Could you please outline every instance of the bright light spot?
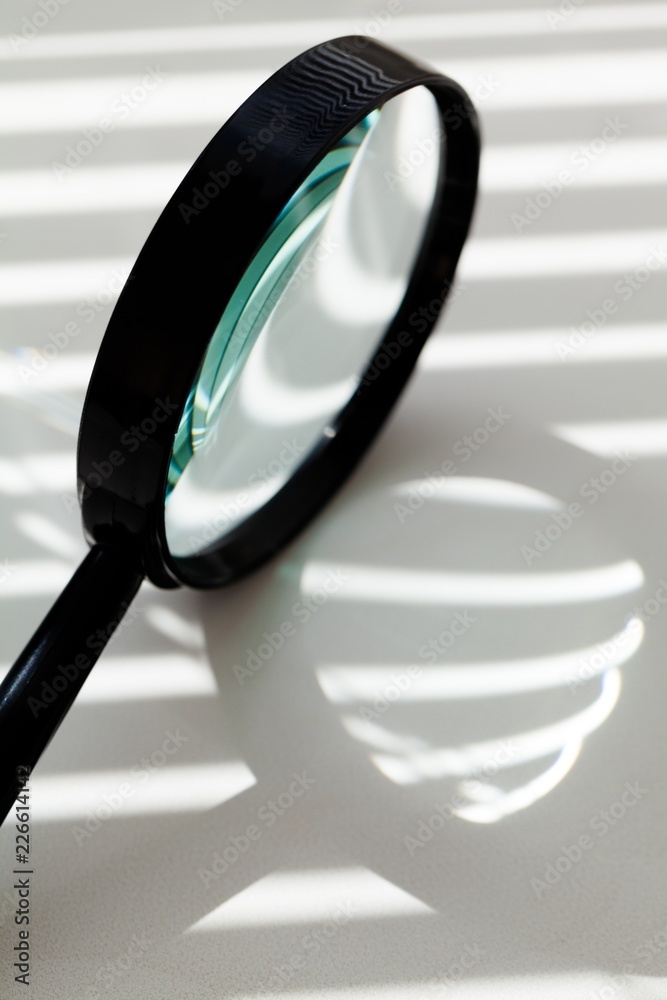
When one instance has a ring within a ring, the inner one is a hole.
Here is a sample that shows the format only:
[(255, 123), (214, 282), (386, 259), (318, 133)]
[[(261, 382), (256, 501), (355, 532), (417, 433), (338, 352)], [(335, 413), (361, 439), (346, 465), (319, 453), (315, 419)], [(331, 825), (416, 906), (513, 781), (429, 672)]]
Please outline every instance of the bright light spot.
[(30, 453), (17, 458), (0, 457), (0, 493), (12, 495), (21, 495), (44, 492), (57, 492), (69, 490), (76, 501), (76, 455), (71, 451), (63, 452), (53, 451), (42, 453)]
[(174, 610), (163, 605), (154, 605), (146, 609), (145, 618), (152, 627), (172, 641), (182, 646), (194, 649), (202, 649), (205, 642), (204, 630), (200, 621), (190, 621)]
[(531, 572), (511, 574), (423, 571), (349, 564), (337, 565), (314, 562), (305, 565), (301, 576), (300, 587), (302, 594), (307, 595), (321, 588), (334, 568), (345, 582), (339, 591), (329, 594), (330, 601), (364, 600), (404, 605), (417, 604), (439, 604), (459, 607), (489, 605), (494, 606), (526, 605), (530, 606), (589, 602), (633, 592), (644, 584), (644, 575), (637, 561), (629, 560), (589, 569), (545, 573)]
[[(364, 32), (369, 20), (374, 27), (374, 20), (360, 13), (353, 23), (347, 18), (304, 19), (240, 24), (168, 27), (92, 32), (41, 34), (14, 49), (8, 39), (3, 38), (0, 47), (0, 58), (15, 61), (113, 55), (145, 54), (167, 52), (237, 51), (244, 48), (260, 51), (286, 45), (300, 47), (312, 46), (324, 38)], [(447, 39), (554, 36), (544, 11), (525, 9), (496, 10), (449, 12), (410, 15), (405, 13), (382, 27), (388, 41), (403, 42), (438, 38)], [(577, 9), (577, 17), (563, 19), (558, 31), (574, 34), (597, 32), (623, 32), (667, 27), (667, 13), (662, 5), (650, 3), (604, 5)]]
[[(89, 813), (101, 808), (109, 823), (112, 819), (138, 815), (169, 814), (210, 809), (234, 797), (255, 784), (255, 777), (243, 761), (232, 761), (207, 765), (179, 766), (166, 757), (167, 762), (149, 771), (138, 764), (126, 770), (85, 772), (62, 775), (35, 776), (31, 780), (35, 821), (74, 821), (83, 825)], [(114, 811), (105, 803), (105, 796), (117, 795), (122, 800)], [(118, 789), (124, 785), (131, 787), (131, 794), (123, 796)], [(160, 752), (161, 740), (153, 750)]]
[(505, 480), (479, 477), (436, 475), (432, 478), (418, 479), (398, 484), (392, 492), (397, 496), (405, 495), (414, 491), (432, 500), (520, 509), (559, 510), (563, 504), (556, 498), (526, 485)]
[(41, 348), (51, 343), (45, 338), (44, 342), (36, 346), (36, 352), (31, 348), (17, 348), (13, 356), (4, 352), (0, 352), (0, 395), (22, 397), (56, 391), (84, 390), (92, 372), (95, 356), (92, 352), (72, 352), (69, 349), (44, 365), (41, 359), (38, 363), (40, 370), (32, 366), (33, 359), (41, 356)]
[[(457, 275), (463, 284), (473, 281), (509, 279), (519, 276), (529, 278), (576, 276), (611, 273), (615, 276), (643, 265), (652, 248), (664, 244), (667, 237), (667, 229), (632, 230), (626, 229), (617, 231), (582, 232), (576, 234), (576, 240), (568, 233), (476, 239), (465, 245)], [(667, 73), (664, 80), (667, 88)]]
[[(117, 657), (106, 654), (96, 664), (77, 697), (77, 704), (93, 704), (130, 703), (136, 701), (146, 701), (157, 702), (163, 699), (211, 697), (217, 695), (217, 686), (210, 666), (201, 660), (179, 654), (167, 654), (125, 655)], [(4, 676), (10, 668), (6, 665), (0, 668), (0, 676)]]
[[(515, 767), (526, 762), (538, 760), (554, 753), (560, 754), (564, 747), (579, 742), (608, 718), (617, 703), (621, 685), (620, 670), (612, 669), (603, 675), (601, 692), (595, 702), (582, 711), (553, 724), (534, 730), (503, 737), (502, 743), (514, 749), (497, 760), (501, 744), (500, 740), (491, 740), (449, 748), (429, 748), (425, 750), (415, 750), (413, 737), (404, 738), (405, 748), (401, 757), (380, 752), (371, 757), (381, 772), (397, 783), (408, 784), (451, 776), (463, 777), (482, 770), (490, 761), (497, 761), (500, 769)], [(352, 735), (373, 747), (378, 741), (376, 734), (381, 727), (350, 716), (341, 721)]]
[[(161, 210), (189, 169), (189, 161), (164, 161), (159, 162), (98, 166), (92, 163), (82, 170), (74, 170), (63, 184), (50, 169), (10, 170), (0, 172), (0, 216), (5, 218), (55, 214), (105, 213), (118, 211)], [(481, 189), (485, 191), (517, 191), (524, 193), (532, 188), (540, 190), (545, 177), (556, 176), (576, 148), (571, 144), (548, 144), (490, 146), (482, 161)], [(622, 143), (609, 147), (595, 168), (576, 175), (575, 185), (579, 187), (661, 183), (667, 173), (667, 141), (660, 139), (624, 139)]]
[(86, 165), (85, 169), (73, 171), (66, 179), (66, 183), (59, 181), (52, 170), (39, 170), (7, 171), (0, 173), (0, 215), (4, 218), (32, 215), (98, 213), (144, 209), (162, 209), (190, 167), (189, 163), (179, 161), (135, 164), (120, 164), (106, 167)]
[(608, 362), (639, 362), (647, 359), (667, 357), (667, 341), (663, 324), (647, 324), (628, 326), (616, 326), (603, 329), (589, 338), (580, 349), (567, 353), (565, 365), (557, 346), (567, 344), (568, 333), (561, 328), (529, 329), (524, 333), (515, 333), (502, 329), (489, 332), (448, 333), (431, 337), (422, 352), (419, 364), (428, 371), (548, 365), (564, 366)]
[(356, 715), (343, 715), (340, 720), (350, 736), (376, 749), (391, 754), (402, 754), (410, 756), (429, 752), (430, 748), (422, 738), (410, 735), (397, 734), (386, 728)]
[(2, 582), (0, 586), (0, 599), (42, 595), (51, 595), (59, 593), (66, 585), (72, 576), (73, 568), (71, 563), (52, 560), (45, 560), (33, 561), (24, 560), (12, 565), (12, 571)]
[[(477, 801), (453, 810), (454, 814), (467, 821), (486, 824), (496, 822), (505, 817), (528, 807), (551, 792), (569, 772), (578, 758), (583, 744), (581, 740), (575, 739), (565, 745), (553, 764), (538, 776), (519, 787), (507, 792), (500, 789), (493, 789), (498, 795), (489, 794), (486, 801)], [(492, 789), (484, 785), (478, 787), (491, 793)], [(470, 798), (475, 797), (468, 792)]]
[[(236, 109), (270, 74), (269, 68), (203, 73), (165, 73), (161, 82), (152, 79), (153, 90), (143, 89), (143, 96), (133, 100), (131, 95), (134, 88), (140, 88), (147, 71), (142, 68), (132, 75), (94, 76), (74, 78), (51, 77), (38, 80), (6, 82), (0, 86), (0, 134), (63, 133), (57, 145), (63, 152), (52, 159), (63, 162), (66, 144), (78, 138), (70, 132), (96, 125), (103, 117), (114, 123), (114, 132), (129, 129), (145, 129), (149, 127), (178, 128), (213, 124), (219, 128)], [(88, 165), (85, 159), (76, 169), (86, 170)], [(64, 187), (71, 175), (66, 175), (61, 182)], [(130, 98), (129, 107), (124, 95)]]
[(135, 261), (128, 258), (93, 257), (81, 259), (58, 259), (26, 263), (3, 263), (0, 267), (0, 306), (33, 306), (45, 303), (68, 302), (78, 302), (90, 296), (96, 296), (101, 290), (107, 288), (114, 271), (127, 275)]
[[(270, 426), (281, 425), (294, 425), (321, 417), (328, 418), (346, 403), (357, 387), (358, 379), (348, 376), (336, 382), (309, 388), (283, 382), (276, 377), (268, 360), (271, 341), (268, 331), (272, 320), (276, 319), (276, 312), (269, 319), (263, 336), (258, 338), (244, 366), (240, 390), (242, 404), (250, 419), (258, 423), (264, 423)], [(287, 478), (288, 472), (283, 470), (277, 478), (281, 481)]]
[(667, 420), (635, 420), (574, 424), (555, 424), (551, 429), (556, 436), (566, 441), (601, 457), (610, 458), (617, 457), (619, 452), (633, 456), (663, 455), (667, 453)]
[[(644, 638), (644, 625), (640, 618), (630, 618), (621, 632), (598, 644), (556, 655), (523, 659), (438, 665), (419, 664), (420, 672), (405, 689), (400, 691), (396, 700), (403, 702), (428, 702), (501, 696), (559, 687), (571, 682), (577, 684), (625, 663), (636, 653)], [(365, 664), (343, 665), (324, 665), (317, 667), (316, 672), (322, 690), (332, 703), (345, 704), (372, 701), (391, 688), (398, 692), (395, 677), (399, 675), (407, 676), (408, 664), (398, 663), (392, 665), (370, 666)]]
[[(265, 877), (230, 899), (189, 928), (189, 933), (252, 927), (272, 927), (296, 924), (327, 923), (338, 913), (348, 914), (346, 922), (402, 916), (428, 915), (434, 912), (432, 908), (368, 869), (360, 868), (337, 868), (309, 871), (295, 871), (279, 872)], [(261, 851), (261, 842), (257, 849)]]
[(573, 177), (571, 188), (597, 188), (662, 183), (667, 172), (667, 140), (660, 138), (626, 138), (626, 134), (621, 133), (621, 142), (610, 143), (599, 157), (588, 160), (586, 169), (581, 168), (581, 153), (578, 166), (572, 159), (581, 145), (586, 146), (586, 142), (533, 143), (492, 146), (486, 150), (481, 162), (480, 186), (483, 191), (520, 191), (524, 200), (515, 210), (522, 215), (526, 197), (543, 190), (544, 180), (557, 178), (560, 171), (567, 168)]
[[(651, 246), (663, 244), (667, 236), (666, 230), (621, 230), (578, 234), (575, 242), (569, 233), (545, 236), (476, 239), (465, 247), (458, 275), (464, 284), (471, 281), (492, 280), (522, 276), (530, 278), (631, 271), (644, 262)], [(128, 274), (134, 262), (131, 258), (100, 258), (72, 259), (20, 264), (3, 264), (0, 268), (0, 306), (33, 305), (37, 303), (79, 301), (102, 289), (115, 269)]]

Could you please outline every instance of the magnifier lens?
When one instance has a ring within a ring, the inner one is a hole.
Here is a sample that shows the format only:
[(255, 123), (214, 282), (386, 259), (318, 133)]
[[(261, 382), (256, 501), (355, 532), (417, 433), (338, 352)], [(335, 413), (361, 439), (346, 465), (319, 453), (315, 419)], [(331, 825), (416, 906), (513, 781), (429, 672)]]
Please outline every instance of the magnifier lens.
[(192, 556), (217, 542), (274, 496), (324, 435), (332, 436), (336, 416), (355, 392), (404, 295), (436, 193), (442, 147), (438, 138), (440, 121), (434, 96), (425, 87), (416, 87), (386, 102), (351, 130), (318, 164), (285, 206), (245, 272), (218, 323), (185, 407), (172, 451), (165, 504), (166, 537), (172, 556)]

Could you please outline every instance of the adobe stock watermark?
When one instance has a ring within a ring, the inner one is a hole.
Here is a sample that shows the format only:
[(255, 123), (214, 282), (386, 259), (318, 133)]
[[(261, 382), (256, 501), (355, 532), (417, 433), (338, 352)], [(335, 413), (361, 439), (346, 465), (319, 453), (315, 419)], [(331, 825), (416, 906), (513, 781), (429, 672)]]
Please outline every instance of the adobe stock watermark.
[(274, 631), (263, 633), (263, 641), (255, 650), (250, 648), (246, 650), (245, 660), (243, 664), (234, 663), (233, 670), (240, 685), (249, 677), (254, 676), (273, 656), (275, 652), (283, 646), (286, 641), (297, 633), (297, 625), (304, 626), (328, 600), (332, 594), (338, 593), (349, 579), (349, 575), (339, 568), (330, 570), (322, 581), (322, 586), (314, 589), (311, 593), (293, 604), (291, 611), (292, 617), (282, 622)]
[(290, 441), (283, 440), (276, 458), (270, 460), (266, 466), (259, 467), (248, 477), (246, 488), (231, 499), (218, 503), (216, 515), (206, 520), (198, 532), (189, 535), (188, 541), (193, 551), (217, 539), (243, 516), (251, 513), (258, 508), (264, 498), (268, 499), (275, 491), (275, 481), (286, 478), (286, 474), (308, 449), (294, 438)]
[(354, 56), (364, 51), (371, 41), (379, 37), (386, 29), (395, 17), (403, 12), (405, 8), (403, 0), (389, 0), (383, 7), (372, 12), (368, 20), (353, 27), (348, 36), (340, 40), (337, 45), (347, 56)]
[(450, 963), (441, 974), (428, 980), (425, 985), (429, 987), (453, 988), (465, 978), (466, 973), (479, 964), (485, 954), (485, 950), (477, 943), (471, 944), (467, 942), (455, 961)]
[[(551, 513), (549, 522), (544, 529), (535, 531), (531, 546), (527, 544), (522, 545), (520, 551), (527, 566), (531, 566), (535, 561), (551, 549), (554, 544), (583, 516), (587, 508), (577, 501), (573, 501), (563, 510)], [(580, 488), (579, 494), (589, 507), (597, 503), (600, 498), (609, 492), (621, 477), (625, 475), (637, 458), (625, 453), (619, 452), (609, 467), (598, 475), (590, 477)]]
[(448, 627), (442, 630), (438, 635), (419, 647), (418, 655), (428, 663), (433, 664), (437, 662), (439, 656), (442, 655), (454, 645), (458, 638), (465, 634), (470, 627), (478, 621), (466, 611), (462, 612), (456, 612)]
[(552, 31), (556, 30), (575, 13), (587, 0), (562, 0), (556, 9), (550, 9), (545, 12), (546, 19)]
[(578, 660), (566, 677), (567, 688), (572, 694), (592, 680), (602, 675), (617, 658), (619, 653), (630, 643), (637, 638), (642, 629), (641, 621), (637, 618), (633, 618), (628, 623), (626, 627), (615, 634), (608, 640), (596, 644), (595, 650), (587, 658)]
[(84, 332), (84, 325), (90, 324), (94, 318), (114, 304), (130, 273), (116, 267), (105, 285), (96, 292), (79, 302), (74, 311), (74, 318), (69, 320), (59, 329), (46, 335), (48, 342), (37, 348), (30, 348), (30, 363), (17, 365), (18, 373), (24, 384), (28, 384), (48, 367), (50, 363)]
[(158, 67), (146, 67), (146, 75), (128, 91), (123, 93), (111, 104), (108, 114), (102, 117), (93, 125), (82, 129), (80, 138), (66, 146), (61, 160), (52, 161), (51, 168), (58, 181), (63, 181), (84, 162), (88, 160), (109, 134), (115, 130), (118, 124), (126, 119), (149, 98), (152, 93), (164, 80), (167, 74)]
[[(404, 836), (404, 844), (411, 857), (433, 840), (436, 834), (442, 831), (447, 823), (463, 808), (470, 804), (464, 796), (456, 792), (447, 801), (435, 804), (433, 812), (425, 819), (420, 819), (413, 835)], [(510, 738), (506, 740), (499, 740), (495, 752), (479, 767), (475, 769), (462, 779), (461, 784), (474, 794), (487, 779), (496, 775), (511, 762), (520, 751), (520, 747)]]
[(108, 997), (110, 990), (117, 989), (117, 980), (121, 978), (139, 961), (145, 961), (145, 955), (153, 943), (145, 933), (133, 934), (129, 944), (126, 949), (113, 959), (108, 961), (97, 969), (93, 978), (96, 985), (92, 986), (91, 1000), (99, 1000), (103, 997)]
[(653, 597), (649, 597), (642, 605), (633, 607), (629, 615), (630, 617), (639, 619), (646, 624), (658, 614), (667, 603), (667, 581), (661, 578), (658, 582), (659, 586)]
[[(360, 379), (357, 389), (357, 395), (366, 387), (371, 384), (396, 360), (400, 357), (404, 350), (414, 344), (414, 335), (407, 330), (401, 330), (377, 349), (368, 368)], [(451, 302), (468, 287), (461, 282), (445, 280), (436, 297), (412, 312), (408, 318), (407, 324), (417, 333), (423, 335), (436, 320), (446, 300)]]
[[(28, 699), (28, 705), (35, 719), (44, 710), (54, 703), (57, 699), (73, 682), (78, 680), (80, 674), (90, 669), (95, 662), (87, 652), (83, 650), (74, 655), (70, 663), (65, 662), (56, 666), (50, 679), (43, 680), (39, 691), (32, 694)], [(136, 605), (129, 606), (125, 601), (120, 605), (121, 617), (109, 621), (104, 628), (99, 628), (87, 637), (85, 644), (87, 650), (96, 654), (95, 660), (114, 635), (118, 635), (132, 624), (145, 609)]]
[[(428, 135), (418, 141), (410, 151), (399, 157), (394, 170), (385, 170), (384, 179), (391, 192), (402, 184), (434, 154), (439, 154), (448, 133), (455, 131), (474, 114), (473, 105), (456, 102), (444, 112), (442, 117), (443, 125), (436, 126)], [(501, 82), (490, 75), (480, 77), (469, 93), (476, 104), (486, 101), (502, 87)]]
[(316, 783), (316, 779), (311, 777), (305, 771), (300, 774), (292, 773), (292, 780), (286, 789), (274, 799), (269, 799), (259, 807), (256, 813), (256, 822), (247, 825), (240, 834), (228, 835), (220, 848), (213, 853), (209, 868), (198, 868), (197, 874), (206, 890), (214, 882), (219, 880), (239, 859), (249, 851), (252, 845), (261, 839), (265, 832), (273, 827)]
[(365, 706), (359, 708), (360, 717), (365, 721), (373, 721), (380, 718), (388, 711), (392, 704), (396, 703), (411, 687), (413, 683), (421, 674), (423, 668), (419, 665), (412, 664), (403, 671), (400, 671), (393, 675), (390, 682), (386, 684), (381, 692), (375, 691), (372, 709)]
[(30, 16), (23, 16), (19, 33), (10, 33), (7, 37), (12, 50), (16, 53), (20, 53), (31, 40), (58, 15), (62, 7), (67, 5), (71, 0), (37, 0), (37, 10)]
[[(172, 403), (168, 395), (165, 400), (157, 398), (150, 415), (141, 420), (137, 425), (133, 425), (120, 436), (118, 448), (112, 450), (105, 459), (90, 462), (94, 471), (87, 474), (85, 479), (79, 481), (79, 491), (82, 499), (87, 499), (94, 489), (98, 489), (113, 475), (115, 470), (125, 464), (128, 455), (137, 451), (156, 431), (159, 425), (167, 420), (171, 414), (178, 410), (178, 404)], [(68, 514), (78, 510), (79, 504), (77, 498), (70, 493), (64, 492), (59, 496)]]
[(240, 336), (245, 337), (256, 326), (263, 326), (274, 310), (278, 302), (296, 294), (301, 286), (308, 281), (321, 265), (339, 249), (340, 245), (330, 234), (323, 234), (299, 260), (291, 275), (283, 282), (278, 282), (264, 302), (253, 302), (250, 308), (245, 310), (236, 328)]
[(599, 159), (629, 126), (617, 116), (613, 118), (607, 117), (599, 136), (595, 138), (585, 145), (580, 145), (568, 158), (568, 166), (561, 169), (556, 177), (544, 182), (540, 191), (525, 200), (523, 212), (511, 212), (510, 219), (516, 233), (521, 233), (539, 219), (576, 179), (580, 175), (587, 171), (594, 162)]
[(221, 21), (230, 13), (235, 11), (243, 4), (244, 0), (213, 0), (212, 5), (213, 9)]
[(402, 354), (404, 349), (412, 345), (415, 338), (406, 330), (402, 330), (390, 340), (380, 346), (373, 357), (371, 364), (359, 381), (357, 393), (372, 383), (380, 376), (381, 372), (385, 370)]
[(662, 578), (658, 581), (658, 586), (653, 596), (646, 599), (642, 605), (635, 606), (627, 613), (625, 627), (606, 641), (597, 644), (594, 651), (588, 657), (578, 660), (566, 678), (566, 682), (571, 693), (575, 694), (583, 686), (604, 673), (628, 644), (636, 648), (642, 637), (644, 626), (657, 616), (667, 604), (667, 581)]
[(87, 812), (83, 825), (76, 824), (71, 827), (71, 831), (78, 846), (95, 834), (103, 824), (122, 808), (126, 801), (134, 795), (138, 788), (150, 779), (153, 774), (164, 766), (169, 758), (176, 754), (190, 738), (177, 728), (176, 732), (166, 731), (160, 746), (147, 757), (142, 758), (132, 768), (127, 780), (120, 783), (115, 791), (102, 795), (102, 800), (98, 806)]
[(601, 988), (590, 994), (590, 1000), (612, 1000), (621, 994), (626, 995), (626, 990), (630, 983), (630, 977), (641, 974), (643, 969), (664, 952), (667, 947), (667, 924), (651, 933), (633, 948), (632, 955), (636, 962), (629, 962), (624, 965), (622, 972), (615, 975), (605, 976), (605, 982)]
[[(386, 6), (377, 11), (372, 12), (370, 19), (349, 33), (363, 36), (376, 37), (384, 31), (395, 15), (404, 11), (404, 5), (402, 0), (389, 0)], [(221, 21), (228, 15), (236, 11), (246, 0), (212, 0), (213, 9)]]
[(606, 325), (609, 318), (617, 313), (622, 305), (630, 301), (650, 280), (653, 274), (661, 268), (667, 259), (667, 249), (661, 245), (651, 248), (645, 260), (633, 271), (625, 274), (614, 282), (613, 287), (614, 296), (605, 299), (600, 306), (586, 312), (586, 320), (577, 327), (570, 326), (570, 336), (564, 341), (557, 341), (554, 346), (561, 361), (566, 362)]
[(0, 899), (0, 928), (4, 927), (4, 926), (7, 921), (13, 925), (16, 906), (16, 900), (8, 890), (4, 890)]
[(585, 854), (593, 849), (595, 845), (622, 821), (630, 809), (645, 797), (649, 790), (641, 786), (638, 780), (633, 783), (626, 782), (622, 794), (606, 809), (601, 810), (592, 817), (588, 825), (589, 832), (582, 833), (573, 844), (561, 847), (561, 854), (555, 859), (545, 865), (542, 878), (533, 877), (529, 882), (537, 898), (540, 899), (557, 884), (581, 861)]
[(445, 280), (435, 298), (422, 305), (411, 313), (408, 319), (408, 325), (420, 335), (425, 333), (436, 320), (442, 308), (445, 301), (451, 302), (459, 296), (468, 286), (456, 279), (453, 281)]
[[(411, 688), (413, 684), (422, 674), (423, 667), (418, 664), (412, 664), (405, 669), (393, 674), (390, 681), (381, 690), (375, 692), (372, 707), (361, 706), (359, 710), (360, 717), (365, 721), (374, 721), (380, 718)], [(452, 647), (459, 637), (465, 634), (477, 620), (466, 611), (456, 613), (446, 628), (419, 648), (418, 655), (429, 663), (435, 663), (439, 655)]]
[(189, 225), (193, 217), (197, 217), (228, 187), (234, 178), (240, 176), (243, 171), (243, 164), (252, 163), (260, 152), (272, 143), (278, 135), (284, 131), (294, 114), (284, 105), (273, 109), (273, 116), (268, 123), (253, 134), (246, 135), (236, 148), (236, 156), (231, 158), (217, 170), (210, 170), (205, 181), (201, 187), (192, 188), (192, 196), (189, 203), (180, 202), (178, 208), (185, 225)]
[(435, 495), (440, 487), (447, 478), (456, 474), (459, 470), (460, 465), (464, 465), (487, 444), (491, 437), (497, 433), (511, 418), (510, 414), (504, 412), (501, 404), (495, 408), (488, 407), (486, 417), (477, 427), (457, 441), (452, 447), (452, 454), (460, 459), (459, 466), (451, 459), (445, 459), (438, 470), (424, 473), (418, 485), (412, 485), (404, 502), (396, 502), (393, 506), (394, 513), (401, 524), (423, 507), (426, 502)]
[(279, 991), (308, 965), (308, 961), (336, 938), (341, 928), (352, 920), (357, 909), (351, 898), (336, 904), (329, 920), (310, 928), (308, 932), (302, 936), (299, 946), (285, 961), (273, 966), (270, 976), (258, 984), (261, 991)]

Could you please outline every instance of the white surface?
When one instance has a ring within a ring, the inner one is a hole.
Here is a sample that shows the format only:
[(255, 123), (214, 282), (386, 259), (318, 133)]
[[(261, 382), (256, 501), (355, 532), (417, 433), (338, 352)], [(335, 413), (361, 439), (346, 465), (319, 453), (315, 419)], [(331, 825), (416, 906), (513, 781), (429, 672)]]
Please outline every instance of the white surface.
[[(612, 286), (667, 239), (665, 184), (650, 162), (663, 155), (667, 4), (584, 4), (552, 30), (543, 3), (440, 4), (408, 0), (381, 37), (444, 69), (476, 93), (488, 151), (475, 230), (461, 266), (461, 286), (396, 414), (356, 475), (311, 529), (270, 566), (230, 591), (204, 595), (141, 590), (132, 622), (107, 653), (34, 776), (33, 987), (35, 1000), (253, 997), (409, 1000), (444, 995), (470, 1000), (615, 997), (642, 1000), (667, 996), (667, 788), (664, 780), (667, 606), (651, 603), (667, 575), (665, 265), (625, 302)], [(286, 58), (329, 35), (363, 28), (383, 5), (245, 1), (220, 18), (204, 0), (191, 4), (67, 4), (20, 54), (5, 59), (4, 164), (16, 201), (0, 244), (2, 288), (0, 502), (2, 545), (0, 663), (9, 664), (84, 551), (78, 519), (60, 497), (72, 493), (76, 426), (87, 379), (110, 310), (103, 294), (89, 323), (83, 299), (109, 288), (115, 263), (134, 259), (171, 185), (238, 101)], [(131, 82), (157, 63), (168, 75), (160, 88), (59, 185), (49, 167)], [(629, 126), (532, 224), (516, 234), (510, 218), (600, 132), (608, 115)], [(29, 995), (12, 982), (12, 829), (0, 832), (0, 997)], [(564, 505), (578, 500), (584, 512), (529, 568), (521, 552)], [(26, 386), (16, 367), (72, 319), (82, 331)], [(618, 300), (618, 312), (564, 362), (557, 348), (610, 296)], [(249, 678), (238, 667), (288, 620), (296, 633)], [(489, 406), (511, 416), (467, 462), (462, 441), (484, 424)], [(87, 814), (135, 776), (137, 780), (91, 836), (78, 835)], [(305, 621), (310, 588), (340, 567), (350, 577)], [(541, 889), (536, 880), (585, 834), (591, 843), (552, 886)], [(629, 446), (637, 457), (603, 494), (589, 483), (610, 469), (615, 449)], [(476, 618), (432, 665), (427, 643), (451, 628), (457, 614)], [(12, 2), (3, 6), (3, 36), (37, 10)], [(405, 846), (429, 820), (441, 827), (423, 847)], [(169, 731), (188, 738), (162, 763), (159, 751)], [(429, 484), (447, 459), (458, 465), (458, 479)], [(242, 849), (225, 871), (214, 860), (235, 844)], [(644, 621), (624, 645), (617, 639), (633, 616)], [(490, 687), (468, 692), (465, 665)], [(637, 802), (619, 806), (627, 784), (640, 786)], [(157, 755), (149, 781), (137, 778), (150, 755)], [(159, 166), (155, 193), (145, 181), (149, 164)], [(391, 675), (398, 675), (406, 692), (395, 701)], [(621, 817), (611, 827), (599, 815), (611, 807)], [(295, 774), (315, 781), (296, 796)], [(415, 513), (395, 512), (412, 494)], [(486, 95), (480, 76), (498, 82)]]

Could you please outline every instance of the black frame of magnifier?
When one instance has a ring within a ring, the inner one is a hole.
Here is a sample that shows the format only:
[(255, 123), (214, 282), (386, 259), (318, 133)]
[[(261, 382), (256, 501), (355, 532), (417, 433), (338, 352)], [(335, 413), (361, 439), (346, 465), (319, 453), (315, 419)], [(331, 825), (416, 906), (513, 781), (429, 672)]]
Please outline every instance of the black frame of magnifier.
[[(273, 556), (316, 514), (346, 478), (376, 434), (407, 381), (453, 281), (456, 265), (469, 229), (476, 193), (480, 143), (476, 114), (467, 94), (453, 81), (364, 36), (348, 36), (316, 45), (281, 68), (231, 116), (193, 165), (160, 216), (139, 255), (111, 316), (88, 387), (78, 440), (78, 484), (84, 528), (91, 551), (0, 686), (0, 823), (10, 808), (24, 777), (49, 741), (145, 577), (161, 587), (216, 587), (233, 581)], [(436, 100), (445, 139), (433, 205), (401, 305), (386, 330), (354, 394), (286, 484), (262, 507), (213, 545), (190, 557), (171, 556), (165, 536), (164, 503), (171, 450), (183, 409), (223, 309), (282, 208), (321, 159), (362, 119), (393, 97), (417, 85), (428, 88)], [(261, 133), (272, 135), (255, 157), (240, 158), (241, 145)], [(409, 318), (423, 306), (429, 307), (416, 326)]]

